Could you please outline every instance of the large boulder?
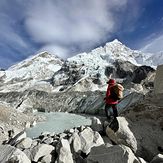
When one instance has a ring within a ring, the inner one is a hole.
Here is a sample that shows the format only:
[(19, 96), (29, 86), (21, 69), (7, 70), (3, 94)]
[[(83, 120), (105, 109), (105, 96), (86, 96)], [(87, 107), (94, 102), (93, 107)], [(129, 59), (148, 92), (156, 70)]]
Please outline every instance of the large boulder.
[(154, 86), (155, 94), (158, 94), (163, 93), (163, 81), (162, 83), (163, 79), (163, 65), (159, 65), (157, 68), (156, 75), (154, 83)]
[(51, 145), (44, 144), (40, 144), (36, 146), (32, 149), (32, 151), (31, 152), (33, 156), (33, 161), (37, 162), (39, 159), (47, 155), (51, 154), (51, 153), (54, 149), (55, 148)]
[(133, 77), (132, 82), (135, 83), (141, 83), (141, 81), (145, 79), (148, 75), (150, 73), (154, 72), (155, 71), (152, 67), (148, 66), (141, 66), (137, 68), (136, 68), (134, 72), (133, 71), (133, 75), (132, 79)]
[(77, 133), (73, 133), (72, 138), (73, 139), (72, 142), (72, 147), (74, 152), (80, 152), (81, 150), (81, 140), (78, 134)]
[(133, 71), (135, 70), (137, 66), (136, 66), (130, 62), (129, 61), (125, 61), (117, 60), (117, 62), (116, 60), (114, 64), (116, 68), (116, 73), (117, 77), (122, 78), (131, 78), (132, 74), (133, 76)]
[(30, 148), (32, 144), (32, 139), (28, 137), (23, 139), (16, 145), (17, 148), (24, 149)]
[(103, 144), (104, 144), (104, 142), (102, 138), (98, 132), (94, 132), (90, 127), (85, 128), (81, 133), (80, 131), (79, 135), (81, 140), (81, 149), (83, 153), (88, 154), (90, 152), (91, 148), (95, 146), (99, 146)]
[(57, 160), (58, 163), (73, 163), (73, 159), (72, 154), (70, 148), (70, 146), (68, 140), (64, 139), (61, 139), (58, 145), (57, 146), (58, 159)]
[(158, 154), (158, 155), (154, 157), (150, 163), (163, 163), (163, 155), (162, 154)]
[(123, 145), (117, 145), (109, 147), (108, 147), (104, 145), (100, 145), (102, 146), (94, 147), (92, 148), (90, 153), (87, 159), (87, 163), (140, 163), (136, 157), (135, 156), (131, 149)]
[(134, 135), (129, 127), (129, 124), (127, 120), (123, 117), (117, 117), (117, 119), (113, 121), (112, 122), (108, 127), (107, 125), (106, 132), (106, 133), (111, 140), (117, 144), (123, 144), (129, 147), (135, 152), (137, 151), (137, 141)]
[(137, 156), (141, 157), (148, 161), (152, 160), (154, 156), (161, 152), (161, 148), (163, 147), (163, 131), (162, 133), (163, 125), (163, 117), (161, 116), (163, 113), (163, 105), (161, 105), (161, 103), (163, 104), (163, 97), (160, 93), (159, 95), (159, 99), (155, 97), (156, 96), (151, 94), (153, 93), (148, 93), (150, 94), (147, 94), (143, 101), (140, 102), (132, 106), (121, 114), (123, 116), (127, 119), (128, 123), (128, 125), (134, 136), (136, 140), (137, 144), (137, 150), (136, 152)]
[(93, 130), (99, 132), (103, 130), (103, 127), (101, 122), (98, 118), (94, 117), (90, 120), (92, 120), (91, 127)]
[(8, 145), (0, 145), (0, 162), (3, 163), (10, 162), (25, 163), (31, 163), (31, 162), (24, 152), (23, 152), (20, 150), (12, 146)]

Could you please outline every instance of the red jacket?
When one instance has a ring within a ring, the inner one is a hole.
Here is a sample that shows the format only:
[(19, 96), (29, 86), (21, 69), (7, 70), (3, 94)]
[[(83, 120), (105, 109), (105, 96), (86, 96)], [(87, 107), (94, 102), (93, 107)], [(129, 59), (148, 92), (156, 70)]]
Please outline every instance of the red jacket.
[(118, 100), (115, 100), (110, 97), (110, 88), (114, 85), (112, 84), (108, 84), (107, 93), (106, 91), (106, 96), (105, 100), (106, 104), (117, 104), (118, 102)]

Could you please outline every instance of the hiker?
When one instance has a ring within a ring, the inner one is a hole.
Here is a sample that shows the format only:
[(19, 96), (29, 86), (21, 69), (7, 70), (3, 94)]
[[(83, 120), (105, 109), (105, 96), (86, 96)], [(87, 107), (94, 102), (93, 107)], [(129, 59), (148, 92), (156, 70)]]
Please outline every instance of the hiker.
[(113, 79), (111, 79), (107, 82), (108, 86), (106, 94), (106, 97), (104, 99), (106, 104), (105, 107), (105, 112), (108, 119), (108, 120), (112, 118), (110, 117), (113, 116), (114, 118), (118, 117), (118, 113), (117, 108), (118, 100), (120, 100), (122, 98), (123, 94), (123, 89), (124, 89), (122, 85), (118, 84), (115, 83), (117, 82)]

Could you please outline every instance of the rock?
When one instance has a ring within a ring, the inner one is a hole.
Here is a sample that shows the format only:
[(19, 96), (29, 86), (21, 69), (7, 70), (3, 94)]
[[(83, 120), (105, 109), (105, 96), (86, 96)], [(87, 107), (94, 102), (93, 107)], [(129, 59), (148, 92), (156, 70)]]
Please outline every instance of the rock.
[(33, 160), (33, 156), (30, 149), (27, 149), (23, 150), (23, 151), (29, 159), (29, 160)]
[(71, 154), (70, 146), (68, 140), (64, 139), (61, 139), (57, 147), (58, 158), (57, 161), (59, 163), (73, 163), (72, 152)]
[(82, 126), (78, 127), (79, 132), (82, 132), (85, 128), (85, 126), (81, 125)]
[(72, 136), (73, 139), (72, 142), (73, 151), (76, 152), (82, 151), (81, 150), (81, 140), (78, 134), (76, 133), (75, 132)]
[(94, 137), (94, 133), (91, 128), (88, 127), (86, 128), (81, 132), (79, 134), (81, 141), (81, 149), (83, 153), (88, 154), (89, 153), (93, 143)]
[(46, 137), (43, 141), (43, 143), (47, 144), (51, 144), (53, 142), (53, 138), (49, 137), (47, 139)]
[(67, 134), (63, 133), (59, 134), (60, 139), (67, 137)]
[(49, 136), (50, 134), (50, 132), (46, 131), (45, 131), (40, 134), (44, 136)]
[(91, 127), (94, 131), (99, 131), (97, 132), (103, 131), (103, 127), (101, 122), (98, 118), (94, 117), (90, 120), (92, 120)]
[(25, 128), (30, 128), (30, 124), (31, 125), (29, 121), (27, 122), (25, 122)]
[(149, 163), (143, 159), (144, 158), (138, 157), (139, 162), (142, 163)]
[(114, 132), (114, 128), (115, 126), (113, 125), (117, 125), (117, 124), (113, 122), (110, 126), (109, 128), (109, 125), (106, 129), (106, 133), (109, 138), (114, 142), (117, 144), (123, 144), (129, 147), (135, 152), (137, 151), (137, 142), (135, 137), (131, 130), (130, 130), (128, 121), (123, 117), (117, 117), (117, 121), (119, 125), (118, 131)]
[(94, 132), (94, 134), (93, 145), (91, 146), (99, 146), (105, 143), (104, 142), (104, 141), (100, 134), (98, 132)]
[(28, 157), (27, 157), (25, 153), (18, 149), (17, 148), (9, 159), (8, 162), (12, 162), (25, 163), (31, 163), (31, 162)]
[(30, 148), (32, 144), (32, 139), (28, 137), (23, 139), (16, 145), (17, 148), (24, 149)]
[(135, 70), (136, 66), (130, 62), (129, 61), (125, 61), (117, 60), (114, 64), (116, 68), (116, 75), (120, 78), (127, 78), (125, 77), (131, 78), (132, 74), (133, 76), (133, 71)]
[(14, 149), (16, 148), (9, 145), (0, 145), (0, 162), (6, 162), (12, 155), (16, 149)]
[(30, 127), (32, 127), (36, 126), (37, 122), (36, 124), (36, 121), (33, 121), (30, 125)]
[(163, 155), (162, 154), (158, 154), (158, 155), (154, 157), (150, 163), (163, 163)]
[(94, 147), (92, 148), (90, 153), (87, 159), (87, 163), (140, 163), (130, 148), (123, 145), (116, 145), (109, 147), (109, 148), (104, 145), (100, 145), (102, 146)]
[(94, 146), (98, 146), (102, 144), (104, 144), (104, 142), (100, 135), (101, 134), (97, 134), (99, 133), (93, 131), (90, 127), (85, 128), (80, 134), (79, 132), (79, 134), (81, 141), (81, 149), (83, 153), (87, 154), (89, 153), (91, 148)]
[(26, 163), (31, 163), (31, 162), (28, 158), (25, 153), (18, 149), (12, 146), (8, 145), (0, 145), (0, 162), (2, 163), (11, 162)]
[(154, 82), (154, 88), (155, 94), (158, 94), (163, 93), (163, 82), (159, 82), (163, 80), (163, 65), (159, 65), (157, 68), (156, 72), (156, 76)]
[(74, 129), (69, 129), (69, 131), (68, 129), (69, 133), (72, 133), (70, 134), (74, 133)]
[(8, 144), (13, 145), (17, 144), (19, 141), (27, 137), (27, 135), (25, 131), (22, 131), (15, 136), (9, 140)]
[(112, 143), (108, 136), (102, 136), (104, 142), (108, 147), (112, 146)]
[(4, 133), (4, 129), (1, 125), (0, 128), (0, 133)]
[(32, 149), (31, 154), (32, 152), (33, 157), (33, 161), (37, 162), (39, 159), (40, 158), (49, 154), (54, 150), (54, 147), (50, 145), (45, 144), (41, 144), (39, 145), (38, 145)]
[(44, 156), (41, 160), (40, 162), (43, 163), (51, 163), (52, 161), (52, 155), (49, 154), (49, 155)]
[(119, 103), (118, 106), (118, 111), (119, 113), (123, 112), (129, 108), (129, 107), (137, 104), (138, 103), (139, 103), (144, 100), (144, 95), (140, 93), (134, 92), (131, 93), (123, 98)]
[(150, 92), (145, 96), (144, 100), (139, 103), (136, 104), (129, 109), (123, 112), (123, 116), (128, 120), (130, 130), (131, 130), (135, 137), (137, 142), (137, 148), (136, 155), (143, 158), (147, 161), (149, 162), (159, 153), (161, 153), (159, 147), (163, 147), (163, 134), (162, 130), (163, 126), (163, 116), (159, 116), (162, 115), (163, 107), (163, 95), (159, 94), (159, 96), (155, 97), (156, 95), (152, 93), (154, 92)]
[(137, 68), (136, 68), (133, 73), (133, 77), (131, 78), (133, 78), (132, 82), (135, 83), (141, 83), (141, 81), (145, 79), (148, 75), (148, 73), (156, 71), (151, 67), (149, 66), (141, 66)]

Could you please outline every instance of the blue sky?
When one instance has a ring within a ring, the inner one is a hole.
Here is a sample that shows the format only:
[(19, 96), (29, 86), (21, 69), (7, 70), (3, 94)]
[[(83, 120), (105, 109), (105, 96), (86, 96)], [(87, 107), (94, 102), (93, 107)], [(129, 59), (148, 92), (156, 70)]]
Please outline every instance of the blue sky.
[(118, 39), (132, 49), (139, 49), (145, 52), (150, 52), (155, 53), (163, 50), (163, 0), (0, 0), (0, 68), (6, 68), (28, 57), (28, 56), (36, 54), (41, 51), (48, 51), (51, 53), (56, 54), (62, 58), (66, 58), (81, 52), (88, 51), (99, 46), (103, 45), (107, 42), (111, 41), (116, 38)]

